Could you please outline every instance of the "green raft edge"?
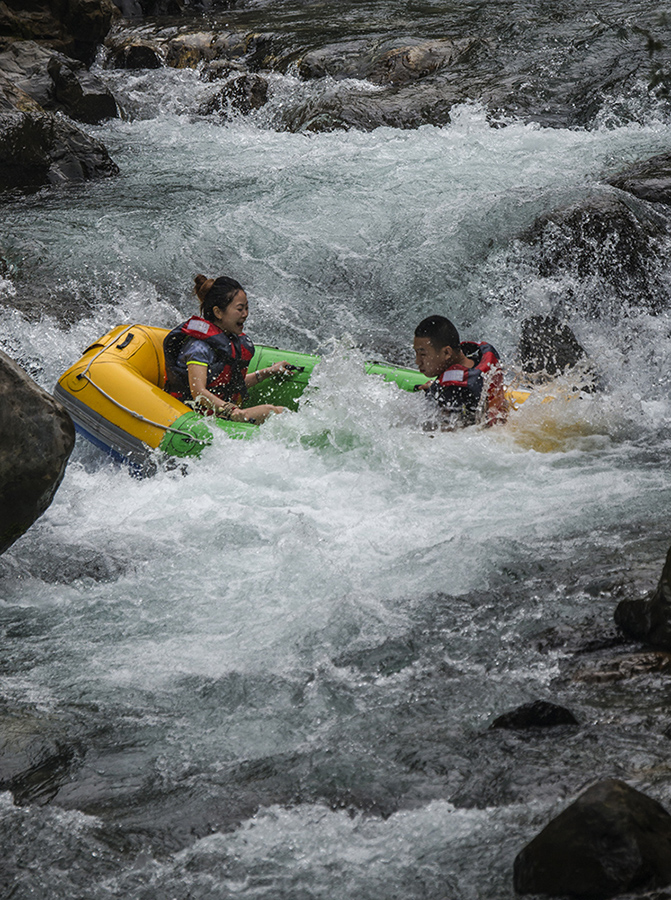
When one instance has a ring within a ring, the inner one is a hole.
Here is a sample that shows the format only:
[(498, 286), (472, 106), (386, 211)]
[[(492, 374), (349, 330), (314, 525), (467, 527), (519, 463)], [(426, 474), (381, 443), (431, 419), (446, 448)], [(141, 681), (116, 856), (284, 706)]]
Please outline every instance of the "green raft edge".
[[(308, 384), (314, 368), (320, 363), (322, 357), (266, 346), (258, 346), (250, 363), (249, 372), (267, 368), (279, 361), (284, 361), (298, 369), (283, 378), (270, 378), (250, 388), (245, 406), (249, 407), (267, 403), (286, 407), (294, 411), (298, 409), (301, 396)], [(237, 422), (204, 415), (189, 409), (169, 426), (158, 448), (172, 457), (199, 457), (204, 449), (213, 443), (213, 428), (221, 429), (234, 439), (250, 439), (256, 434), (259, 426), (250, 422)], [(373, 361), (364, 363), (365, 374), (380, 376), (386, 381), (395, 383), (400, 389), (411, 392), (426, 381), (426, 377), (416, 370), (382, 362)]]

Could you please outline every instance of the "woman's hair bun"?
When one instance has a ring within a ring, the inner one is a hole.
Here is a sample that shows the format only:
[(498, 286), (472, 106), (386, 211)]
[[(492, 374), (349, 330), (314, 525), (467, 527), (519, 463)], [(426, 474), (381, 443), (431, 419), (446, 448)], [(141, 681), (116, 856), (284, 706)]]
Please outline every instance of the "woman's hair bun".
[(206, 295), (214, 283), (214, 279), (208, 278), (202, 274), (197, 274), (194, 279), (195, 285), (195, 292), (201, 302), (202, 303)]

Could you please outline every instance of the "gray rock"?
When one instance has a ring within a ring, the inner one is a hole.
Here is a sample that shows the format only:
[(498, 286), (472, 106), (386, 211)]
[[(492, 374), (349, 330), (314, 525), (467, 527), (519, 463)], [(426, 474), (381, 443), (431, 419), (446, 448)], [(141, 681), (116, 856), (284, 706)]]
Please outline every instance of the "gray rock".
[(584, 348), (580, 345), (570, 327), (553, 316), (532, 316), (523, 321), (518, 349), (523, 371), (528, 374), (544, 373), (552, 378), (573, 367), (586, 356)]
[(15, 87), (29, 96), (46, 111), (62, 111), (72, 118), (86, 123), (95, 124), (118, 115), (116, 103), (111, 93), (101, 80), (87, 70), (83, 63), (51, 49), (42, 46), (33, 41), (14, 41), (5, 44), (0, 53), (0, 69)]
[(671, 154), (663, 154), (636, 165), (609, 180), (610, 184), (620, 189), (628, 192), (646, 201), (671, 205)]
[(206, 103), (202, 107), (200, 111), (202, 115), (209, 115), (216, 113), (226, 116), (231, 113), (236, 112), (246, 115), (255, 110), (260, 108), (267, 102), (268, 86), (267, 80), (258, 75), (250, 74), (245, 74), (232, 79)]
[(74, 426), (68, 414), (52, 396), (35, 384), (13, 360), (0, 351), (0, 554), (18, 539), (49, 506), (64, 474), (67, 462), (74, 446), (75, 436)]
[(662, 208), (656, 209), (625, 195), (596, 195), (586, 200), (550, 212), (538, 218), (530, 229), (520, 236), (521, 241), (534, 247), (538, 273), (542, 278), (568, 274), (581, 281), (594, 280), (607, 287), (609, 298), (618, 301), (618, 311), (621, 312), (621, 300), (657, 313), (669, 304), (662, 263), (665, 241), (671, 227), (671, 219)]
[(660, 580), (656, 589), (650, 597), (621, 601), (616, 608), (614, 616), (616, 624), (627, 634), (652, 646), (671, 651), (671, 547), (668, 552)]
[(489, 727), (493, 729), (501, 728), (511, 729), (548, 728), (568, 725), (574, 726), (579, 723), (568, 709), (546, 701), (538, 700), (523, 705), (496, 718)]
[(0, 191), (13, 189), (30, 190), (46, 185), (85, 180), (118, 174), (118, 168), (102, 144), (82, 132), (67, 120), (45, 111), (27, 95), (0, 76)]
[(516, 857), (514, 865), (514, 885), (517, 892), (563, 896), (603, 898), (630, 891), (658, 888), (671, 883), (671, 817), (660, 804), (618, 780), (606, 779), (591, 787), (543, 829)]
[(103, 41), (114, 19), (120, 15), (119, 11), (111, 0), (62, 0), (58, 3), (51, 3), (44, 0), (35, 0), (28, 4), (19, 0), (6, 0), (0, 4), (0, 34), (23, 40), (34, 40), (90, 64), (94, 59), (98, 45)]
[(114, 97), (104, 84), (83, 66), (58, 54), (50, 59), (47, 68), (53, 82), (55, 103), (57, 107), (76, 120), (91, 124), (98, 124), (106, 119), (118, 117), (118, 111)]

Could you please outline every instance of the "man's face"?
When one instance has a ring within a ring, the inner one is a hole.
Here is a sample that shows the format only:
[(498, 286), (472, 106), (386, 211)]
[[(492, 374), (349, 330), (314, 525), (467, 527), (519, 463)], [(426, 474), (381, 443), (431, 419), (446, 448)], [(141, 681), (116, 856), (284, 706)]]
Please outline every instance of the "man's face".
[(451, 363), (454, 354), (452, 348), (448, 346), (438, 349), (433, 346), (429, 338), (425, 337), (415, 337), (413, 344), (417, 366), (420, 372), (429, 378), (434, 377), (442, 373)]

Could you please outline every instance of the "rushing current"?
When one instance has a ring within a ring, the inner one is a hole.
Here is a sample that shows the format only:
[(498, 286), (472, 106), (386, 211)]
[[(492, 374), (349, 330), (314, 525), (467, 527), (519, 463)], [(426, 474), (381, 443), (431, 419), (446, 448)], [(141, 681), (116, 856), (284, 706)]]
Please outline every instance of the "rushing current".
[[(273, 76), (268, 107), (227, 122), (194, 112), (211, 89), (193, 70), (100, 71), (125, 109), (124, 118), (87, 130), (104, 142), (122, 173), (116, 178), (41, 192), (3, 205), (1, 229), (11, 276), (0, 283), (1, 346), (47, 390), (94, 339), (121, 322), (172, 326), (196, 310), (192, 276), (230, 274), (245, 286), (251, 304), (247, 330), (254, 340), (323, 356), (298, 413), (274, 417), (251, 442), (218, 438), (199, 460), (140, 479), (79, 438), (63, 483), (46, 514), (0, 559), (1, 697), (31, 714), (26, 730), (46, 728), (57, 762), (20, 795), (0, 794), (0, 827), (8, 897), (293, 900), (502, 900), (513, 897), (512, 862), (517, 852), (582, 787), (599, 777), (618, 776), (670, 806), (667, 683), (579, 678), (562, 635), (608, 636), (617, 599), (641, 595), (655, 585), (670, 541), (671, 475), (671, 316), (642, 309), (596, 313), (585, 297), (595, 285), (572, 283), (573, 307), (557, 309), (567, 284), (538, 276), (516, 237), (544, 212), (584, 197), (613, 194), (603, 181), (618, 169), (669, 148), (671, 118), (662, 106), (623, 117), (607, 108), (590, 128), (549, 127), (515, 118), (494, 122), (477, 102), (460, 104), (443, 127), (293, 134), (276, 126), (284, 105), (309, 88), (291, 72)], [(577, 399), (568, 386), (552, 402), (530, 401), (504, 428), (426, 432), (424, 400), (363, 374), (364, 359), (410, 363), (413, 328), (435, 311), (453, 318), (465, 338), (490, 341), (499, 351), (514, 383), (521, 323), (530, 315), (564, 314), (599, 371), (602, 390)], [(498, 714), (538, 698), (570, 707), (581, 728), (533, 739), (486, 729)], [(406, 30), (441, 10), (406, 9)], [(343, 90), (374, 91), (367, 82), (347, 82)]]

